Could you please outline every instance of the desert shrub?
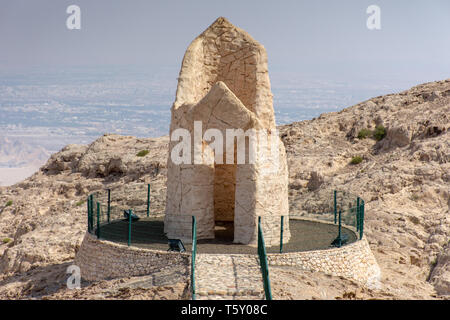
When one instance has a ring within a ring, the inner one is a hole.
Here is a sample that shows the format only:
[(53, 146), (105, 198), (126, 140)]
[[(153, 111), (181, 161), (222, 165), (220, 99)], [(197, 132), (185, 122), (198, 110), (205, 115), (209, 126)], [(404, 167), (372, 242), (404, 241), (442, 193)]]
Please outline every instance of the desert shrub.
[(436, 267), (438, 260), (439, 259), (435, 258), (431, 261), (431, 269), (434, 269)]
[(11, 239), (9, 238), (4, 238), (2, 241), (3, 245), (4, 244), (11, 242)]
[(358, 133), (357, 138), (360, 139), (364, 139), (371, 136), (372, 135), (372, 131), (368, 129), (361, 129)]
[(86, 202), (83, 200), (81, 200), (77, 202), (76, 205), (76, 206), (80, 206)]
[(384, 126), (380, 125), (376, 127), (374, 132), (373, 133), (373, 137), (378, 141), (382, 140), (386, 135), (386, 128)]
[(363, 161), (362, 157), (358, 156), (356, 156), (352, 158), (350, 163), (355, 165), (361, 163)]
[(8, 203), (5, 204), (5, 207), (11, 206), (13, 203), (13, 202), (14, 201), (10, 200), (6, 202)]
[(142, 157), (146, 156), (149, 152), (149, 150), (140, 150), (142, 151), (138, 152), (136, 156), (141, 157)]

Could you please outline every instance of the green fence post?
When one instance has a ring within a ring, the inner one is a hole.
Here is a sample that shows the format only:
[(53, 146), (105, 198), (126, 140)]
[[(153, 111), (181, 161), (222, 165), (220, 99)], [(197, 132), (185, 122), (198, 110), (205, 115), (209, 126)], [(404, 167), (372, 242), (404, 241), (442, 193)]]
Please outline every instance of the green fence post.
[(108, 197), (107, 210), (107, 222), (110, 223), (110, 219), (111, 205), (111, 189), (107, 189), (108, 193)]
[(284, 223), (284, 216), (281, 216), (281, 222), (280, 239), (280, 253), (282, 253), (283, 247), (283, 239)]
[(88, 231), (91, 232), (91, 227), (90, 229), (91, 223), (91, 198), (89, 194), (88, 199), (88, 206), (87, 204), (88, 212)]
[(132, 217), (132, 211), (130, 208), (128, 211), (129, 215), (128, 230), (128, 246), (132, 245), (131, 244), (131, 233)]
[(95, 195), (91, 194), (91, 230), (94, 230), (94, 204), (95, 204), (94, 200), (94, 196)]
[(334, 224), (336, 224), (337, 220), (336, 222), (337, 218), (337, 192), (338, 191), (334, 190)]
[(150, 207), (150, 184), (148, 184), (147, 193), (147, 217), (149, 217)]
[(100, 204), (101, 203), (97, 202), (97, 238), (100, 239)]
[(94, 203), (94, 198), (93, 194), (90, 195), (91, 201), (91, 213), (90, 215), (91, 219), (90, 221), (91, 231), (95, 230), (94, 229), (94, 207), (95, 201)]
[(87, 199), (87, 227), (89, 233), (90, 231), (90, 196), (88, 196)]
[(88, 228), (89, 232), (92, 232), (92, 217), (93, 207), (92, 198), (90, 194), (88, 197), (89, 202), (88, 207)]
[(258, 216), (258, 240), (257, 238), (258, 244), (257, 242), (258, 248), (257, 248), (258, 250), (258, 255), (260, 252), (260, 240), (261, 242), (260, 236), (261, 220), (261, 216)]
[(358, 217), (358, 226), (357, 231), (359, 232), (360, 236), (361, 239), (361, 226), (362, 210), (362, 203), (361, 206)]
[(359, 231), (359, 227), (360, 213), (360, 199), (361, 198), (357, 197), (356, 214), (356, 230)]
[(342, 238), (341, 233), (342, 229), (341, 218), (341, 210), (340, 208), (338, 218), (339, 223), (338, 230), (338, 247), (341, 247), (342, 243)]
[(191, 283), (192, 299), (194, 300), (196, 299), (195, 280), (195, 271), (196, 251), (197, 238), (196, 229), (196, 220), (195, 216), (192, 216), (192, 246), (191, 267)]
[(258, 254), (263, 278), (263, 282), (265, 294), (267, 300), (272, 300), (271, 287), (270, 283), (268, 265), (267, 256), (264, 239), (261, 224), (261, 218), (259, 215), (258, 220)]
[(362, 206), (360, 216), (360, 239), (362, 239), (363, 235), (364, 220), (364, 216), (365, 204), (363, 199), (362, 204)]

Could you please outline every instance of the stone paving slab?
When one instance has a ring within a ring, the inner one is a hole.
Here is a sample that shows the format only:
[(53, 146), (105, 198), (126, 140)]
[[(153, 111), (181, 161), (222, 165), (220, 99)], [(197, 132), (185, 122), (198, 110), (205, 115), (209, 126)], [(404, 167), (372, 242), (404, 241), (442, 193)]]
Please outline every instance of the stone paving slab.
[(249, 300), (262, 300), (265, 298), (261, 272), (258, 257), (239, 254), (235, 255), (219, 254), (198, 254), (196, 260), (196, 287), (197, 299), (202, 300), (207, 300), (211, 299), (216, 300), (226, 299), (233, 300), (238, 300), (242, 299)]

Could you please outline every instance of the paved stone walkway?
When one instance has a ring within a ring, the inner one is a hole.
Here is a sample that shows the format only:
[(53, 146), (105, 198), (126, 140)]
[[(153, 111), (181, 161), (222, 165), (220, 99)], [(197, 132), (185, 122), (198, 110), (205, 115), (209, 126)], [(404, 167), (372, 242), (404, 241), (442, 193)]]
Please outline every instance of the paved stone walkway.
[(265, 299), (262, 277), (258, 256), (254, 256), (225, 254), (197, 254), (196, 263), (196, 291), (198, 300), (219, 300), (223, 299), (234, 300), (261, 300)]

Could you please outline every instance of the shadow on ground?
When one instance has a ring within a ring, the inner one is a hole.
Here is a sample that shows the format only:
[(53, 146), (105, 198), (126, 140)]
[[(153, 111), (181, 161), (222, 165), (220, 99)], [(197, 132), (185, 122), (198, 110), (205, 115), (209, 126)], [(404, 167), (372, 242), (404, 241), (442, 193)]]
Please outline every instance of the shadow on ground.
[[(289, 223), (290, 226), (291, 238), (288, 243), (283, 244), (283, 253), (292, 252), (318, 250), (332, 248), (331, 244), (338, 234), (338, 227), (337, 225), (311, 221), (291, 219)], [(131, 245), (133, 246), (151, 249), (164, 250), (168, 250), (168, 240), (164, 233), (164, 225), (163, 218), (141, 218), (140, 220), (132, 223), (131, 234)], [(257, 250), (255, 247), (233, 243), (233, 227), (232, 223), (218, 223), (216, 226), (216, 238), (208, 240), (198, 240), (197, 245), (197, 249), (199, 253), (230, 253), (257, 254)], [(127, 221), (123, 220), (113, 222), (100, 226), (100, 235), (101, 239), (124, 244), (128, 244), (128, 235), (129, 227)], [(347, 244), (354, 242), (358, 239), (354, 231), (342, 226), (342, 235), (348, 238)], [(267, 247), (267, 253), (278, 253), (280, 249), (279, 246)], [(186, 251), (191, 251), (191, 244), (185, 244)]]

